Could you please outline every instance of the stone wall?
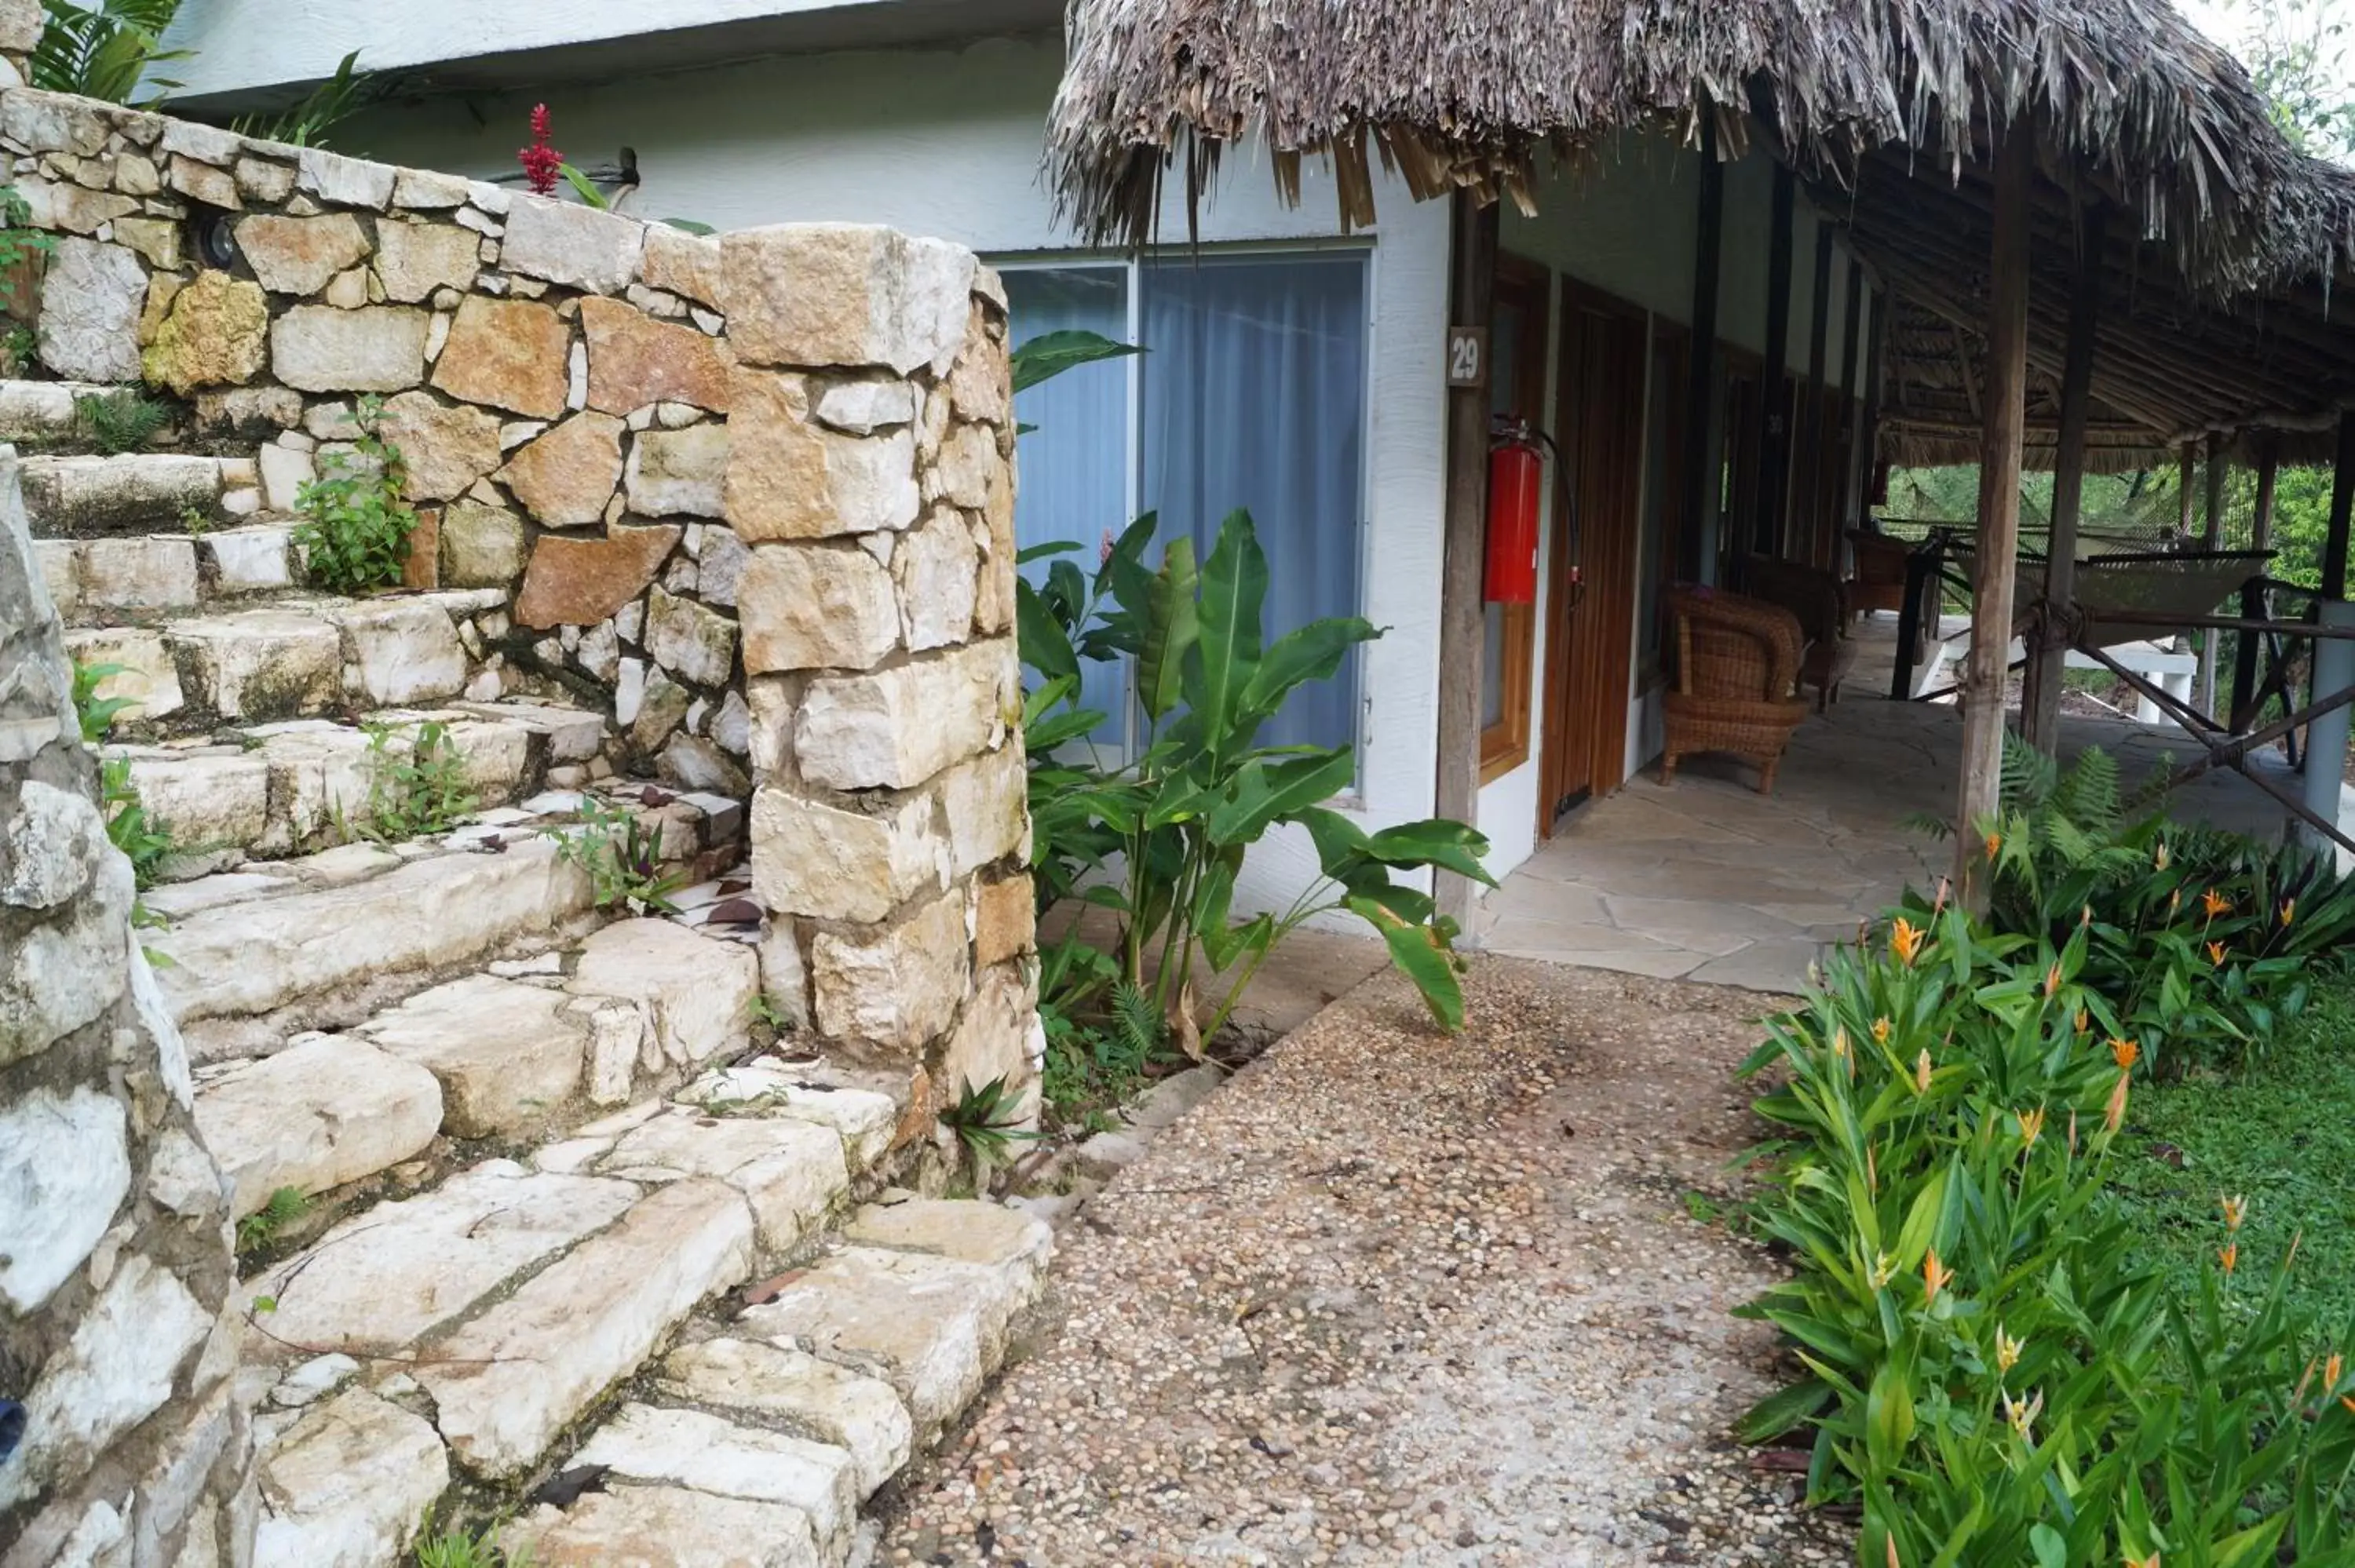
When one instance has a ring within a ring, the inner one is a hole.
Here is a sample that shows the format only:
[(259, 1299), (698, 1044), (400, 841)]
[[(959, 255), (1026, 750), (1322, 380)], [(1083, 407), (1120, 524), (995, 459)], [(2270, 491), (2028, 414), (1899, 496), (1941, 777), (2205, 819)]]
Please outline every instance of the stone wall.
[(59, 622), (34, 564), (11, 452), (0, 447), (0, 1397), (23, 1407), (0, 1411), (0, 1563), (15, 1568), (56, 1564), (201, 1565), (242, 1562), (255, 1500), (246, 1483), (248, 1423), (229, 1385), (237, 1360), (228, 1189), (195, 1132), (189, 1064), (132, 933), (133, 874), (109, 844), (95, 800), (95, 759), (80, 740)]

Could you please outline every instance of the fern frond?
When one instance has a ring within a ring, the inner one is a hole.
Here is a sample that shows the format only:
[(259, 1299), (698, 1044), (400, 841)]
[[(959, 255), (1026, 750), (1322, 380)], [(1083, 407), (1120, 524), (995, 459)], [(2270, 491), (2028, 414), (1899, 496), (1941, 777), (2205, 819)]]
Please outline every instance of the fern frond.
[(1999, 771), (1998, 800), (2005, 811), (2033, 810), (2047, 805), (2052, 798), (2057, 779), (2057, 768), (2055, 762), (2015, 734), (2006, 732)]
[(1142, 987), (1124, 980), (1114, 991), (1113, 998), (1113, 1021), (1119, 1033), (1125, 1056), (1140, 1064), (1147, 1060), (1160, 1048), (1166, 1025), (1150, 994)]
[(2097, 747), (2085, 750), (2058, 782), (2052, 796), (2052, 810), (2089, 832), (2107, 834), (2117, 827), (2122, 810), (2119, 769), (2116, 760)]

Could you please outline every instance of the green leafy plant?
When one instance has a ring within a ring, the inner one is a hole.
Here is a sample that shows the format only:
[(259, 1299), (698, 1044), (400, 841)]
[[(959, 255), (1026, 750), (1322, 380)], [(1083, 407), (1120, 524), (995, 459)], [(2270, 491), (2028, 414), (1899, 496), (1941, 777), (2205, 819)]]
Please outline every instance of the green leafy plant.
[(976, 1189), (986, 1187), (990, 1171), (1004, 1162), (1014, 1142), (1034, 1139), (1039, 1135), (1023, 1125), (1019, 1095), (1009, 1090), (1006, 1077), (1001, 1075), (979, 1086), (967, 1080), (954, 1103), (940, 1109), (938, 1121), (954, 1134), (968, 1158)]
[(321, 476), (300, 486), (295, 503), (302, 518), (293, 534), (311, 582), (332, 592), (356, 594), (400, 583), (405, 567), (410, 536), (417, 523), (416, 514), (401, 502), (406, 470), (399, 447), (384, 440), (379, 432), (382, 399), (371, 397), (360, 399), (354, 416), (359, 433), (352, 452), (322, 451), (318, 460)]
[(623, 905), (634, 914), (678, 912), (667, 896), (684, 885), (684, 874), (664, 869), (659, 832), (625, 809), (584, 800), (581, 823), (540, 830), (558, 842), (559, 859), (583, 871), (591, 879), (593, 901), (600, 909)]
[[(138, 790), (131, 779), (129, 760), (118, 758), (101, 760), (101, 797), (109, 841), (132, 863), (135, 886), (144, 891), (155, 885), (162, 861), (176, 848), (171, 835), (146, 815)], [(143, 906), (133, 910), (135, 924), (156, 923)]]
[[(33, 227), (30, 203), (14, 185), (0, 185), (0, 310), (14, 313), (31, 302), (21, 298), (18, 291), (29, 264), (54, 249), (54, 238), (48, 233)], [(19, 370), (32, 366), (37, 355), (37, 338), (30, 325), (20, 323), (8, 329), (5, 345), (11, 366)]]
[(236, 1232), (238, 1250), (250, 1252), (268, 1245), (287, 1226), (305, 1216), (311, 1210), (310, 1199), (301, 1189), (289, 1185), (273, 1189), (263, 1207), (238, 1221)]
[(115, 455), (144, 450), (152, 437), (169, 424), (173, 414), (168, 406), (128, 387), (100, 394), (76, 396), (74, 403), (79, 423), (101, 453)]
[[(1465, 824), (1430, 819), (1369, 833), (1325, 802), (1351, 789), (1357, 760), (1350, 747), (1259, 747), (1257, 734), (1300, 685), (1334, 677), (1350, 649), (1380, 634), (1359, 618), (1323, 619), (1267, 641), (1262, 621), (1269, 568), (1247, 512), (1227, 517), (1209, 555), (1198, 567), (1190, 540), (1171, 541), (1156, 572), (1143, 565), (1156, 520), (1143, 516), (1107, 551), (1092, 583), (1069, 560), (1055, 560), (1041, 587), (1023, 581), (1017, 591), (1020, 657), (1042, 683), (1026, 700), (1035, 871), (1048, 901), (1079, 892), (1121, 918), (1119, 976), (1148, 991), (1183, 1050), (1195, 1057), (1229, 1019), (1262, 965), (1288, 934), (1312, 919), (1344, 911), (1373, 926), (1444, 1028), (1460, 1028), (1463, 1013), (1453, 921), (1436, 913), (1430, 896), (1392, 874), (1441, 867), (1489, 885), (1480, 860), (1487, 841)], [(1298, 826), (1315, 847), (1323, 876), (1284, 909), (1236, 918), (1231, 905), (1246, 851), (1281, 824)], [(1079, 752), (1104, 715), (1078, 706), (1082, 660), (1133, 658), (1145, 736), (1135, 758), (1112, 767)], [(1192, 994), (1198, 968), (1220, 979), (1224, 993), (1203, 1009)]]
[(783, 1009), (764, 992), (756, 992), (748, 1004), (748, 1021), (779, 1033), (786, 1032), (793, 1027), (792, 1022)]
[(529, 1568), (530, 1558), (527, 1550), (504, 1548), (498, 1541), (499, 1528), (494, 1525), (474, 1533), (456, 1527), (436, 1531), (431, 1510), (421, 1522), (414, 1550), (415, 1568)]
[(468, 786), (464, 758), (443, 721), (424, 719), (412, 724), (367, 723), (363, 727), (368, 738), (368, 796), (363, 834), (379, 842), (397, 842), (446, 832), (477, 806), (478, 799)]
[(116, 662), (75, 663), (70, 694), (83, 743), (93, 746), (102, 741), (122, 712), (137, 705), (133, 698), (99, 696), (98, 689), (111, 679), (129, 673), (126, 666)]
[[(10, 325), (0, 335), (0, 360), (4, 360), (6, 373), (22, 376), (37, 366), (37, 338), (32, 327), (20, 322)], [(16, 281), (13, 272), (0, 271), (0, 309), (10, 308), (15, 298)]]
[(2188, 1300), (2137, 1248), (2134, 1222), (2107, 1189), (2140, 1054), (2133, 1041), (2093, 1030), (2085, 964), (2093, 938), (2082, 924), (2064, 943), (1985, 929), (1952, 908), (1934, 908), (1920, 925), (1902, 916), (1874, 947), (1833, 954), (1803, 1007), (1780, 1018), (1744, 1071), (1775, 1077), (1755, 1107), (1784, 1136), (1765, 1150), (1774, 1181), (1754, 1207), (1758, 1233), (1786, 1251), (1795, 1273), (1743, 1311), (1782, 1329), (1806, 1374), (1749, 1413), (1743, 1435), (1759, 1441), (1811, 1427), (1810, 1497), (1862, 1508), (1859, 1563), (2094, 1564), (2164, 1563), (2256, 1567), (2290, 1542), (2303, 1564), (2347, 1563), (2347, 1478), (2355, 1462), (2355, 1409), (2331, 1335), (2282, 1306), (2286, 1258), (2266, 1288), (2239, 1237), (2244, 1209), (2223, 1202), (2214, 1265)]
[(129, 105), (145, 81), (159, 90), (138, 103), (152, 108), (180, 82), (151, 75), (155, 66), (191, 58), (192, 50), (163, 48), (161, 39), (179, 7), (180, 0), (101, 0), (87, 7), (66, 0), (45, 0), (46, 26), (30, 61), (33, 86)]
[(314, 87), (301, 101), (275, 111), (240, 116), (233, 121), (230, 127), (237, 134), (304, 147), (324, 147), (333, 128), (381, 97), (390, 85), (383, 76), (357, 69), (357, 49), (344, 55), (335, 72)]

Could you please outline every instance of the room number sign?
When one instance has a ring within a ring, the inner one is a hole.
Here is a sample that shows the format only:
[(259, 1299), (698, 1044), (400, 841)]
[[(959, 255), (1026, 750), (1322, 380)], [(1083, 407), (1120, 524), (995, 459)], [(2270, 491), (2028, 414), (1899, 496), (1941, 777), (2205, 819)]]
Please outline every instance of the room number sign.
[(1446, 351), (1447, 387), (1455, 389), (1480, 389), (1487, 383), (1488, 332), (1486, 327), (1451, 326), (1448, 330)]

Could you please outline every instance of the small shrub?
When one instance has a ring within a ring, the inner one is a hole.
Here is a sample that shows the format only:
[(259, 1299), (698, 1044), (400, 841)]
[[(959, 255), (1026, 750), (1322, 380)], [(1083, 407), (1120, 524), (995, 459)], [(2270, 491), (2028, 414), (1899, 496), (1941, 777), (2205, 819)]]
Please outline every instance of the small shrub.
[(463, 758), (443, 722), (425, 719), (413, 725), (367, 723), (369, 789), (365, 835), (379, 842), (397, 842), (446, 832), (477, 806), (477, 798), (467, 786)]
[(955, 1103), (942, 1109), (937, 1119), (955, 1136), (968, 1158), (976, 1190), (986, 1189), (990, 1170), (1004, 1163), (1014, 1141), (1034, 1139), (1039, 1135), (1022, 1127), (1018, 1110), (1018, 1097), (1009, 1092), (1003, 1075), (979, 1086), (967, 1081)]
[(85, 745), (96, 746), (105, 738), (117, 716), (125, 709), (137, 705), (133, 698), (98, 696), (98, 687), (111, 678), (127, 673), (127, 667), (117, 662), (77, 663), (74, 667), (71, 698), (77, 715), (81, 737)]
[(303, 518), (293, 534), (311, 582), (334, 593), (357, 594), (400, 583), (404, 573), (410, 535), (418, 522), (414, 512), (401, 502), (406, 470), (399, 449), (380, 437), (381, 398), (367, 397), (359, 401), (354, 419), (361, 431), (352, 453), (323, 452), (319, 459), (321, 476), (301, 486), (295, 504)]
[(529, 1553), (523, 1550), (508, 1550), (500, 1545), (498, 1526), (490, 1526), (476, 1533), (455, 1527), (436, 1531), (430, 1510), (421, 1526), (414, 1550), (415, 1568), (530, 1568)]
[(301, 1219), (310, 1212), (311, 1204), (308, 1196), (294, 1186), (281, 1186), (272, 1192), (263, 1207), (240, 1220), (236, 1231), (238, 1249), (242, 1252), (250, 1252), (267, 1245), (288, 1225)]
[(170, 423), (172, 416), (169, 407), (128, 387), (109, 392), (79, 396), (73, 400), (78, 420), (93, 445), (103, 454), (119, 455), (143, 450), (155, 434)]
[(658, 829), (649, 829), (637, 816), (623, 809), (584, 800), (581, 824), (542, 829), (543, 833), (558, 842), (559, 859), (582, 870), (591, 879), (594, 904), (602, 909), (622, 904), (634, 914), (677, 912), (667, 896), (684, 884), (683, 874), (664, 869)]
[[(55, 239), (48, 234), (33, 227), (30, 203), (14, 185), (0, 185), (0, 312), (15, 313), (27, 303), (17, 291), (32, 263), (53, 249)], [(5, 345), (15, 369), (31, 366), (36, 357), (36, 339), (30, 326), (20, 324), (8, 330)]]

